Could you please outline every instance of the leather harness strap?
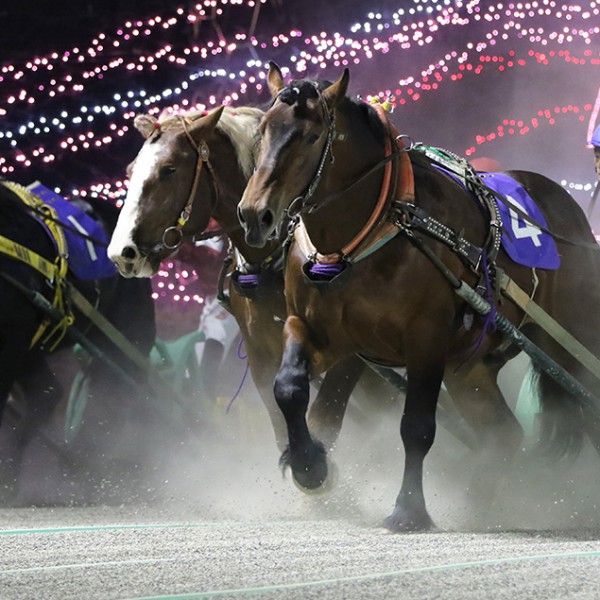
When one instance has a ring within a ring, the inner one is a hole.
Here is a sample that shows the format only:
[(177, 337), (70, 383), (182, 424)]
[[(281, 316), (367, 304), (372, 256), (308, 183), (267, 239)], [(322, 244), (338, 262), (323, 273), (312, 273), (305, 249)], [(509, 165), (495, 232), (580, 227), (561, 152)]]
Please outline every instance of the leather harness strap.
[[(203, 140), (196, 142), (190, 132), (188, 125), (188, 120), (184, 117), (180, 115), (179, 119), (185, 134), (192, 147), (196, 151), (197, 159), (193, 182), (189, 195), (175, 225), (169, 227), (163, 232), (162, 243), (165, 248), (169, 250), (175, 250), (181, 245), (183, 238), (183, 229), (189, 220), (198, 188), (204, 162), (214, 179), (214, 175), (209, 160), (209, 149), (207, 143)], [(174, 244), (168, 242), (167, 237), (172, 231), (177, 235)]]
[(519, 306), (535, 323), (541, 327), (579, 362), (600, 380), (600, 360), (595, 356), (530, 297), (504, 272), (499, 271), (499, 282), (502, 292)]
[[(407, 152), (400, 152), (398, 165), (395, 170), (396, 176), (393, 180), (394, 164), (391, 159), (385, 164), (382, 184), (377, 202), (368, 220), (355, 237), (339, 251), (328, 254), (319, 253), (315, 249), (309, 252), (319, 264), (330, 264), (339, 262), (345, 258), (355, 262), (367, 256), (395, 236), (399, 231), (398, 227), (392, 222), (388, 220), (388, 214), (393, 201), (401, 201), (410, 202), (414, 201), (414, 178), (411, 162)], [(385, 143), (385, 158), (390, 157), (393, 151), (402, 150), (404, 146), (403, 140), (394, 126), (389, 122), (387, 111), (379, 104), (372, 105), (387, 131)], [(302, 247), (314, 247), (305, 230), (298, 233), (302, 241), (300, 243)]]
[(30, 347), (35, 346), (42, 338), (46, 334), (42, 341), (51, 350), (55, 348), (65, 335), (67, 328), (75, 321), (72, 312), (65, 298), (65, 290), (68, 267), (68, 248), (64, 233), (59, 225), (56, 211), (51, 206), (46, 204), (36, 195), (23, 186), (11, 181), (3, 181), (2, 185), (9, 189), (27, 206), (33, 209), (35, 213), (44, 224), (56, 247), (56, 258), (53, 263), (26, 247), (4, 236), (0, 236), (0, 253), (25, 264), (37, 271), (50, 283), (55, 295), (51, 305), (60, 312), (62, 318), (48, 333), (47, 330), (51, 323), (50, 319), (44, 319), (33, 336)]

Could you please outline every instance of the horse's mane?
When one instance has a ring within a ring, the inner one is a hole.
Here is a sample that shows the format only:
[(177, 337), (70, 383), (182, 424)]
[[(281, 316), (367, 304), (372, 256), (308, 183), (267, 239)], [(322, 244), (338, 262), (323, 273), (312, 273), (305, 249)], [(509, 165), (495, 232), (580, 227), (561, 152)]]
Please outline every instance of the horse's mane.
[[(253, 107), (232, 107), (226, 106), (217, 124), (217, 129), (229, 138), (235, 149), (239, 165), (245, 177), (249, 178), (254, 170), (259, 149), (260, 139), (258, 124), (264, 113), (261, 109)], [(175, 126), (180, 126), (180, 115), (165, 114), (159, 117), (160, 130), (165, 130)], [(191, 111), (182, 115), (192, 120), (204, 115), (205, 111)]]
[(234, 108), (226, 107), (216, 127), (228, 137), (235, 148), (239, 164), (245, 177), (249, 178), (253, 173), (256, 163), (260, 146), (260, 137), (258, 124), (264, 113), (261, 109), (253, 107), (242, 107)]
[[(319, 95), (317, 90), (322, 91), (333, 84), (328, 80), (305, 79), (293, 81), (279, 92), (275, 99), (272, 100), (271, 106), (277, 98), (282, 102), (292, 106), (295, 105), (295, 113), (298, 118), (303, 118), (306, 112), (307, 102), (308, 99), (317, 99)], [(381, 143), (385, 139), (386, 133), (381, 120), (372, 106), (359, 99), (354, 99), (347, 96), (339, 105), (337, 109), (344, 110), (352, 110), (358, 112), (367, 122), (370, 128)]]

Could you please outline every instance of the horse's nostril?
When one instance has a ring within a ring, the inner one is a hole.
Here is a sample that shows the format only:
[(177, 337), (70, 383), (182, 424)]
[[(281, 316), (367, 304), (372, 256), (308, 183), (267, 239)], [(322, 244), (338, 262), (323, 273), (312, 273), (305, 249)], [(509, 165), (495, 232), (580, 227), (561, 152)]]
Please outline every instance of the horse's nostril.
[(273, 225), (274, 216), (272, 211), (268, 209), (266, 209), (263, 214), (261, 219), (263, 226), (267, 227), (271, 227), (272, 223)]
[(121, 252), (121, 256), (127, 259), (134, 259), (137, 257), (137, 253), (136, 249), (132, 246), (125, 246)]

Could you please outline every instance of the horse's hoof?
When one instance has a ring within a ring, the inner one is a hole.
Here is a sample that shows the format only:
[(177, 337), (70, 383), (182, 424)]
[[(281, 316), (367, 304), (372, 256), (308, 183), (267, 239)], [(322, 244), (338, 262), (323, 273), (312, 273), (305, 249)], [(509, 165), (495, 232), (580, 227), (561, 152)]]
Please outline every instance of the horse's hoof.
[(435, 526), (426, 510), (422, 511), (410, 511), (399, 509), (397, 506), (393, 513), (384, 520), (383, 526), (394, 533), (411, 533), (435, 530)]
[(299, 490), (306, 494), (315, 495), (323, 495), (332, 491), (336, 486), (339, 479), (339, 470), (336, 464), (332, 460), (327, 460), (325, 466), (325, 474), (317, 479), (318, 485), (314, 486), (314, 477), (310, 478), (310, 480), (305, 477), (298, 478), (295, 473), (292, 473), (292, 478), (295, 485)]

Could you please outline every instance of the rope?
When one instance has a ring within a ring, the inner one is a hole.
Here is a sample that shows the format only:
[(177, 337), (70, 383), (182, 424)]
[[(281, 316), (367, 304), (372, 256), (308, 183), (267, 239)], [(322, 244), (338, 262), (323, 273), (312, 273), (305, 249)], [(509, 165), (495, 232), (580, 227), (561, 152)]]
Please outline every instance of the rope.
[(241, 351), (243, 344), (243, 338), (241, 338), (236, 352), (237, 356), (240, 360), (246, 360), (246, 364), (244, 373), (241, 381), (236, 391), (226, 407), (226, 413), (230, 413), (229, 412), (234, 402), (238, 397), (245, 382), (249, 371), (249, 363), (247, 360), (247, 352), (243, 357)]

